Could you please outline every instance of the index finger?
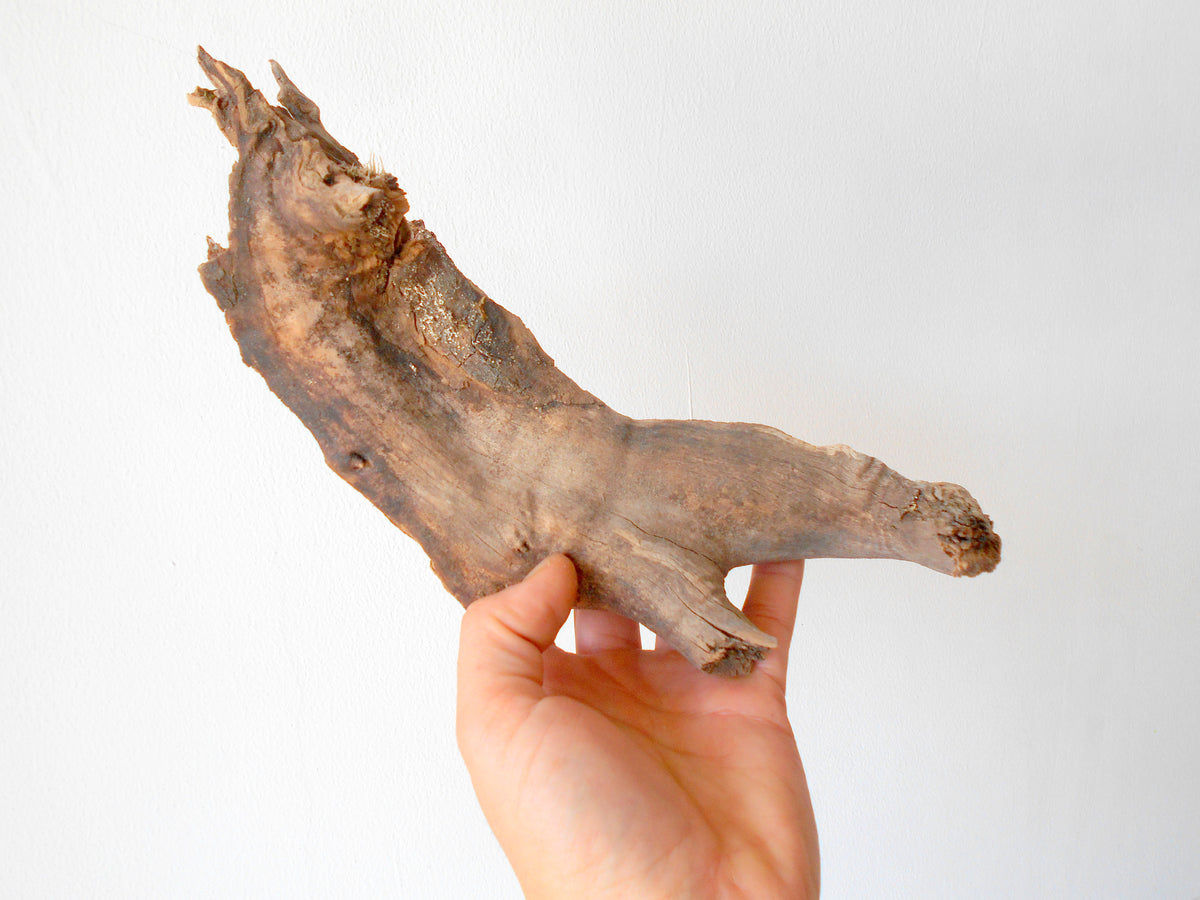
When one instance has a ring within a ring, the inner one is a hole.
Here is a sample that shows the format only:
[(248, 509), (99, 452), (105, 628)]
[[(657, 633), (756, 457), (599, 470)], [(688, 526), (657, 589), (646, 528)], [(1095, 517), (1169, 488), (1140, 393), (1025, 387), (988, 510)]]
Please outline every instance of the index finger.
[(788, 657), (797, 614), (798, 600), (804, 573), (804, 560), (755, 564), (753, 568), (743, 612), (759, 628), (777, 639), (778, 644), (756, 668), (774, 678), (782, 688), (786, 686)]

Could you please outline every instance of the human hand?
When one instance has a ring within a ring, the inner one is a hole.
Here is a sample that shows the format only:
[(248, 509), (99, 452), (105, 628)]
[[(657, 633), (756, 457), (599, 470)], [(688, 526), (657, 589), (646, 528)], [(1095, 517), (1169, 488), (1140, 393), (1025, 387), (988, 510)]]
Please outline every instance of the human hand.
[(780, 643), (747, 677), (729, 679), (701, 673), (672, 649), (641, 650), (637, 623), (603, 610), (575, 610), (576, 653), (565, 652), (552, 644), (577, 598), (576, 570), (567, 556), (550, 556), (522, 582), (470, 605), (463, 617), (458, 666), (457, 739), (481, 806), (529, 898), (789, 898), (816, 898), (819, 887), (817, 832), (806, 780), (786, 712), (784, 679), (804, 563), (773, 563), (754, 567), (744, 612)]

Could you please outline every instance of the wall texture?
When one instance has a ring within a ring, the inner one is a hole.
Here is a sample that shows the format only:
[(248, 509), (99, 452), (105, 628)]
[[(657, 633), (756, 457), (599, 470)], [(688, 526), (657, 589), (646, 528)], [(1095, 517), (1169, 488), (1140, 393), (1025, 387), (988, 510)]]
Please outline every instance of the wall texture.
[(900, 563), (833, 561), (810, 564), (792, 664), (790, 703), (818, 810), (827, 898), (1200, 898), (1200, 562), (1192, 520), (1200, 490), (1200, 8), (1194, 2), (967, 2), (318, 4), (46, 3), (7, 9), (0, 47), (5, 212), (0, 250), (0, 830), (0, 896), (517, 898), (519, 891), (475, 804), (452, 738), (457, 610), (414, 545), (328, 470), (309, 435), (239, 361), (220, 314), (195, 275), (207, 233), (223, 239), (230, 149), (184, 95), (198, 82), (197, 42), (267, 85), (269, 56), (280, 59), (344, 144), (384, 160), (466, 273), (528, 323), (563, 370), (625, 414), (763, 421), (815, 443), (847, 442), (913, 476), (965, 483), (995, 518), (1006, 554), (998, 573), (964, 584)]

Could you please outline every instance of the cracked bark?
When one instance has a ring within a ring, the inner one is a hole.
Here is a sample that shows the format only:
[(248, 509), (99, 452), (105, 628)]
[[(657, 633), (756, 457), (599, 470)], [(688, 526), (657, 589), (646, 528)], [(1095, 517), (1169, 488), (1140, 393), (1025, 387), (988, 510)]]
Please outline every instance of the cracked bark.
[(465, 605), (520, 578), (539, 560), (555, 550), (569, 553), (580, 571), (580, 605), (611, 609), (644, 623), (705, 671), (743, 674), (775, 644), (726, 599), (723, 584), (730, 568), (756, 562), (811, 557), (903, 558), (955, 576), (990, 571), (999, 561), (1000, 541), (974, 499), (960, 486), (913, 481), (846, 447), (814, 447), (763, 425), (686, 421), (635, 421), (615, 412), (561, 373), (518, 318), (496, 304), (460, 273), (424, 223), (405, 218), (410, 205), (394, 177), (366, 166), (324, 130), (318, 109), (273, 62), (281, 105), (272, 107), (239, 71), (199, 50), (200, 63), (215, 89), (197, 88), (190, 101), (209, 110), (239, 155), (230, 177), (230, 232), (227, 249), (212, 241), (200, 274), (223, 311), (243, 358), (314, 434), (330, 466), (424, 548), (445, 588)]

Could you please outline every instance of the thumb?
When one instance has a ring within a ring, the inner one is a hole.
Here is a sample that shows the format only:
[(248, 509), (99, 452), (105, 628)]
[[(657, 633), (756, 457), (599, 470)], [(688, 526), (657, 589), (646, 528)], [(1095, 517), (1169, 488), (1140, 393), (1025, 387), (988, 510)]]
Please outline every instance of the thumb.
[(542, 698), (543, 656), (564, 624), (577, 598), (577, 577), (574, 563), (563, 554), (556, 554), (545, 559), (521, 582), (470, 604), (462, 618), (458, 663), (458, 711), (460, 735), (464, 724), (511, 709), (510, 700), (527, 706)]

